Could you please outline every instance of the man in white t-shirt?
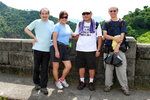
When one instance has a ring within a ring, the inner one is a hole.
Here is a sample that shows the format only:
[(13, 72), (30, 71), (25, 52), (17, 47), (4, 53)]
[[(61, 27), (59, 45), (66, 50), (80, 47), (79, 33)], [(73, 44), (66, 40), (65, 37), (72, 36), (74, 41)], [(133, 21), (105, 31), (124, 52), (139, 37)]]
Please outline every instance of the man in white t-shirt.
[[(31, 23), (25, 28), (25, 32), (32, 38), (33, 38), (33, 46), (32, 48), (34, 52), (34, 64), (33, 77), (33, 81), (35, 85), (35, 90), (40, 90), (42, 93), (47, 95), (48, 93), (47, 89), (48, 75), (48, 66), (50, 58), (50, 53), (51, 37), (53, 31), (54, 25), (54, 23), (48, 19), (49, 17), (49, 10), (46, 8), (42, 8), (40, 11), (40, 15), (41, 19), (39, 19), (35, 20)], [(35, 36), (32, 32), (33, 29), (35, 32)]]
[(88, 68), (89, 70), (89, 90), (93, 91), (94, 89), (95, 91), (94, 82), (95, 73), (96, 65), (96, 57), (100, 56), (101, 47), (102, 43), (102, 35), (101, 26), (91, 18), (92, 16), (92, 12), (88, 10), (82, 13), (83, 21), (79, 22), (77, 25), (74, 35), (78, 35), (78, 39), (76, 48), (77, 54), (77, 62), (76, 62), (79, 69), (79, 72), (80, 80), (79, 84), (77, 88), (80, 90), (82, 90), (86, 85), (85, 81), (84, 80), (85, 69)]

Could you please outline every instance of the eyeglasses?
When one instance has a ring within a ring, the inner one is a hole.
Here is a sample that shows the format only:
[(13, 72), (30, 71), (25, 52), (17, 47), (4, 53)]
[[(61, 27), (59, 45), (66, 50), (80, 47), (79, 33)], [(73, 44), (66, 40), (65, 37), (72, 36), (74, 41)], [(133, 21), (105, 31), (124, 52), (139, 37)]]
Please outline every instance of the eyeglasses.
[(63, 18), (68, 19), (68, 16), (62, 16), (61, 19), (65, 19)]
[(82, 15), (88, 15), (92, 13), (89, 12), (83, 12)]
[(111, 10), (108, 12), (117, 12), (117, 10)]

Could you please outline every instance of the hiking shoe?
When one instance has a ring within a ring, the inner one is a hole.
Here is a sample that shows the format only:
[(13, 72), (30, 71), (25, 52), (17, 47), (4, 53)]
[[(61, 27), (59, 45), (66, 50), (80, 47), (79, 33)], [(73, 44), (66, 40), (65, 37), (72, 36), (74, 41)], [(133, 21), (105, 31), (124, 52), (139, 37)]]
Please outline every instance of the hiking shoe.
[(110, 92), (111, 91), (111, 87), (109, 86), (105, 86), (104, 91), (105, 92)]
[(44, 95), (48, 95), (48, 91), (47, 88), (42, 88), (40, 89), (41, 93), (43, 93)]
[(89, 84), (89, 89), (90, 91), (94, 91), (95, 89), (94, 84), (95, 83), (91, 82)]
[(62, 83), (59, 81), (57, 82), (55, 82), (56, 87), (59, 89), (63, 89)]
[(69, 87), (69, 85), (66, 81), (66, 80), (61, 81), (60, 78), (59, 80), (62, 84), (64, 87)]
[(130, 96), (129, 90), (122, 90), (123, 94), (127, 96)]
[(39, 90), (42, 88), (37, 84), (35, 84), (34, 90), (38, 91)]
[(85, 86), (86, 88), (86, 84), (84, 82), (80, 81), (78, 86), (77, 89), (80, 90), (84, 89)]

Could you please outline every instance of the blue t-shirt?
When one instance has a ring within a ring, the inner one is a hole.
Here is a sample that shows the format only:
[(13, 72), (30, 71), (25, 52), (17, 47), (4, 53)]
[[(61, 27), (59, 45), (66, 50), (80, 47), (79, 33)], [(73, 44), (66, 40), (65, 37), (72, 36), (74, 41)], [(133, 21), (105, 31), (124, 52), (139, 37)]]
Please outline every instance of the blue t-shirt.
[[(127, 33), (126, 24), (126, 22), (124, 21), (121, 22), (117, 21), (110, 21), (108, 26), (108, 22), (104, 23), (103, 28), (103, 30), (107, 31), (107, 34), (111, 36), (121, 35), (121, 33)], [(106, 38), (104, 44), (108, 46), (111, 46), (112, 42), (112, 40), (108, 40)], [(121, 24), (121, 25), (120, 26), (120, 24)]]
[(51, 37), (54, 27), (54, 23), (51, 21), (50, 20), (46, 21), (47, 22), (40, 20), (42, 19), (38, 19), (34, 21), (27, 26), (27, 27), (31, 32), (34, 28), (36, 39), (37, 37), (38, 42), (37, 42), (33, 45), (32, 49), (45, 52), (50, 52)]
[(58, 34), (57, 41), (61, 42), (67, 45), (69, 45), (69, 38), (70, 38), (72, 33), (73, 33), (69, 25), (65, 24), (67, 25), (63, 25), (59, 23), (57, 23), (54, 28), (54, 31), (52, 32), (58, 32)]

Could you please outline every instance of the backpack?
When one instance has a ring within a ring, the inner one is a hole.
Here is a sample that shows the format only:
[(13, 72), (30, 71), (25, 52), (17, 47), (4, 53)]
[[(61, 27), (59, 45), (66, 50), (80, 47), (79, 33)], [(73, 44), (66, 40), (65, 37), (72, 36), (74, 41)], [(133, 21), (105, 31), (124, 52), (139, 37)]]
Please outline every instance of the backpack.
[[(114, 29), (118, 27), (119, 27), (121, 31), (121, 28), (123, 25), (124, 20), (120, 19), (119, 20), (119, 25), (114, 26), (114, 24), (112, 27), (111, 23), (110, 25), (111, 21), (107, 21), (106, 24), (107, 29), (110, 29), (111, 33), (115, 34), (113, 32), (113, 28)], [(124, 52), (126, 52), (130, 47), (126, 38), (126, 37), (125, 35), (122, 43), (123, 44), (121, 44), (119, 49)], [(114, 36), (115, 35), (113, 35), (113, 36)]]

